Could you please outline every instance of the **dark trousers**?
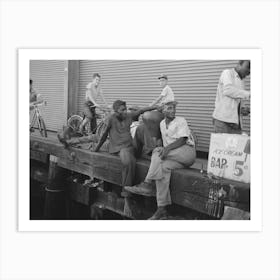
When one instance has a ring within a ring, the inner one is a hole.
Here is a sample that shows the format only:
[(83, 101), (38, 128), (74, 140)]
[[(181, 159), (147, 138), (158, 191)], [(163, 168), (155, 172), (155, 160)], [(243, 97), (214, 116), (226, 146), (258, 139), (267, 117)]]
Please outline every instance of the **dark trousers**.
[(215, 133), (221, 133), (236, 134), (240, 134), (242, 133), (240, 125), (237, 124), (224, 122), (216, 119), (213, 119), (213, 121), (214, 129)]
[(141, 124), (137, 127), (133, 141), (134, 146), (136, 150), (137, 156), (138, 157), (142, 156), (144, 157), (151, 156), (152, 152), (156, 146), (156, 144), (157, 140), (161, 138), (160, 129), (160, 123), (163, 118), (164, 118), (163, 114), (157, 111), (152, 111), (150, 112), (145, 112), (143, 115), (143, 123)]
[(134, 148), (132, 147), (128, 147), (126, 148), (122, 148), (118, 154), (120, 157), (122, 165), (122, 186), (133, 186), (135, 175), (136, 159), (134, 153)]
[(90, 124), (90, 129), (92, 133), (95, 133), (97, 125), (96, 115), (95, 108), (92, 103), (88, 102), (87, 101), (84, 105), (84, 116), (89, 120)]
[(151, 156), (152, 152), (156, 146), (156, 138), (151, 136), (147, 128), (144, 124), (140, 124), (137, 128), (133, 140), (133, 144), (136, 152), (136, 156), (139, 157), (143, 156), (144, 158), (148, 156)]

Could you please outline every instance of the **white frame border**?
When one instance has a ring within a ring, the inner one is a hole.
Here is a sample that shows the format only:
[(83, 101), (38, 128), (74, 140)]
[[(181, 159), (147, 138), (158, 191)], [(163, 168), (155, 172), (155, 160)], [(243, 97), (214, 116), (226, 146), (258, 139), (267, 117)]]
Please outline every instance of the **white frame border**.
[[(18, 125), (19, 132), (18, 147), (19, 154), (18, 161), (18, 231), (78, 231), (116, 231), (262, 231), (262, 164), (262, 152), (260, 152), (262, 145), (262, 54), (260, 49), (18, 49), (18, 96), (19, 100)], [(141, 59), (216, 60), (228, 60), (251, 59), (251, 90), (252, 94), (251, 103), (251, 110), (252, 114), (251, 119), (251, 187), (251, 220), (211, 220), (149, 221), (137, 221), (123, 220), (119, 221), (91, 220), (81, 220), (77, 221), (69, 220), (58, 221), (40, 220), (29, 220), (29, 164), (26, 164), (29, 158), (29, 131), (28, 126), (29, 122), (28, 99), (25, 94), (29, 89), (29, 61), (33, 59), (71, 60), (126, 59)]]

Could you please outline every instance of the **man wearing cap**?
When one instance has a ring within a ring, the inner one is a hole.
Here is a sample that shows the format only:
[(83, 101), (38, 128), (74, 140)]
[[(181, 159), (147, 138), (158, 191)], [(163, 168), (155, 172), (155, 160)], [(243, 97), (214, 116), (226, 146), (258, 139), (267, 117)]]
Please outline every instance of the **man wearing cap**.
[(174, 101), (174, 94), (171, 88), (168, 84), (168, 78), (166, 74), (161, 74), (158, 78), (162, 90), (161, 94), (148, 106), (153, 106), (158, 105), (159, 107), (157, 111), (148, 112), (143, 115), (143, 124), (141, 124), (137, 127), (134, 139), (134, 145), (138, 155), (142, 155), (144, 157), (150, 157), (154, 148), (156, 147), (156, 142), (160, 135), (159, 123), (164, 117), (162, 113), (162, 106), (167, 102)]
[(162, 90), (161, 94), (157, 97), (157, 99), (153, 101), (150, 105), (151, 106), (158, 105), (162, 105), (166, 103), (167, 102), (176, 100), (175, 99), (174, 94), (171, 88), (168, 84), (168, 79), (167, 75), (163, 74), (162, 74), (158, 77), (160, 85), (162, 89)]
[(244, 78), (250, 74), (250, 60), (240, 60), (235, 68), (229, 69), (224, 70), (221, 75), (219, 81), (217, 89), (217, 93), (215, 103), (215, 109), (213, 113), (213, 119), (214, 129), (215, 133), (241, 134), (241, 115), (248, 115), (249, 111), (246, 112), (241, 106), (241, 99), (249, 99), (250, 95), (250, 91), (244, 90)]
[(158, 147), (154, 149), (149, 169), (145, 179), (141, 184), (131, 187), (125, 187), (125, 190), (140, 194), (151, 195), (154, 187), (153, 183), (155, 180), (156, 190), (156, 195), (158, 208), (154, 215), (149, 219), (165, 219), (168, 215), (167, 210), (167, 206), (171, 204), (171, 199), (169, 187), (171, 172), (174, 169), (182, 168), (190, 166), (194, 163), (196, 156), (195, 143), (185, 118), (181, 117), (176, 117), (176, 109), (177, 101), (172, 101), (164, 104), (163, 109), (164, 118), (160, 123), (160, 128), (162, 139), (162, 141), (158, 142)]

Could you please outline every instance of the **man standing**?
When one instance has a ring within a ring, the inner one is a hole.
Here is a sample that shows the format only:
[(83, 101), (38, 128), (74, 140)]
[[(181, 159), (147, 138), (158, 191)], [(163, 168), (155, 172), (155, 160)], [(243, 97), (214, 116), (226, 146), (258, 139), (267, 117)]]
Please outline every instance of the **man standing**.
[(30, 79), (30, 100), (29, 104), (30, 106), (30, 110), (33, 110), (34, 109), (34, 105), (41, 103), (43, 100), (41, 98), (41, 94), (38, 94), (36, 90), (34, 89), (33, 84), (33, 80)]
[(158, 208), (154, 215), (150, 218), (151, 220), (166, 218), (168, 215), (167, 210), (167, 206), (171, 204), (171, 199), (169, 187), (172, 170), (190, 166), (194, 163), (196, 156), (195, 144), (186, 120), (182, 117), (176, 117), (176, 107), (177, 101), (164, 103), (163, 113), (165, 117), (160, 123), (160, 129), (162, 138), (162, 142), (158, 143), (158, 147), (154, 149), (149, 169), (145, 179), (141, 184), (131, 187), (125, 187), (125, 190), (136, 193), (149, 195), (152, 194), (152, 190), (153, 186), (152, 182), (155, 181), (156, 187), (156, 195)]
[(215, 109), (213, 113), (213, 121), (215, 133), (241, 134), (242, 130), (241, 123), (241, 99), (249, 99), (250, 95), (249, 91), (244, 90), (244, 78), (250, 74), (250, 60), (240, 60), (234, 69), (227, 69), (223, 71), (220, 77), (217, 89), (217, 92), (215, 104)]
[(135, 168), (136, 162), (132, 138), (130, 131), (130, 127), (133, 121), (137, 119), (142, 113), (156, 109), (158, 106), (148, 107), (136, 111), (128, 113), (127, 111), (126, 102), (120, 100), (116, 100), (113, 104), (114, 113), (110, 116), (108, 120), (108, 124), (96, 147), (94, 151), (98, 152), (100, 148), (103, 144), (109, 135), (109, 153), (119, 155), (121, 160), (122, 166), (122, 186), (129, 186), (133, 185), (133, 181), (135, 176)]
[(84, 108), (84, 113), (85, 117), (80, 127), (80, 131), (83, 135), (83, 132), (84, 128), (89, 121), (90, 124), (91, 132), (95, 132), (97, 125), (96, 118), (96, 114), (95, 110), (97, 107), (101, 107), (97, 102), (97, 98), (100, 97), (105, 105), (105, 106), (109, 108), (109, 107), (103, 95), (103, 93), (100, 85), (101, 77), (98, 73), (94, 73), (92, 82), (87, 85)]

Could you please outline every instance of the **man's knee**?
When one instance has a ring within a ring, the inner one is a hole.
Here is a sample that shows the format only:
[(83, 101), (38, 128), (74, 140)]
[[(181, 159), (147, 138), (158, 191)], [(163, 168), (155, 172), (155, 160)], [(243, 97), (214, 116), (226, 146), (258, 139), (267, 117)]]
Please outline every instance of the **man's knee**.
[(136, 163), (136, 159), (134, 155), (134, 150), (129, 148), (130, 149), (125, 148), (123, 149), (121, 149), (120, 154), (120, 158), (123, 165), (126, 166), (132, 165)]
[(167, 172), (171, 170), (170, 165), (167, 161), (162, 161), (162, 170), (163, 172)]
[(162, 163), (162, 170), (164, 173), (171, 172), (171, 170), (181, 168), (184, 166), (178, 162), (174, 160), (163, 160)]

